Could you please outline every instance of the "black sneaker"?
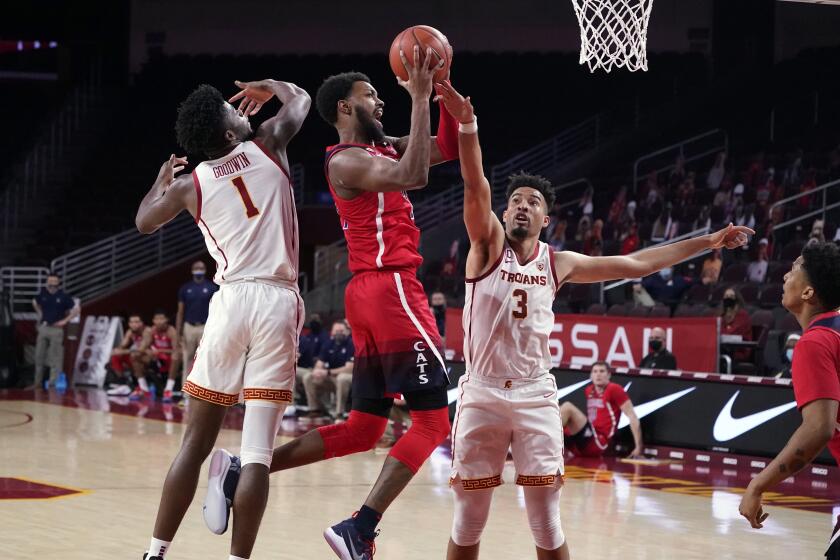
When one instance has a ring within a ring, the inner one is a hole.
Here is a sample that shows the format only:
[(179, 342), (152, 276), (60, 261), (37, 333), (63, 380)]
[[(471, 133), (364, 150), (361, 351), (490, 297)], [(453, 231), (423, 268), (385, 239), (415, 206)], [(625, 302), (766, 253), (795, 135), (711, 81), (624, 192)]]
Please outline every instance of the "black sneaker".
[(837, 522), (829, 542), (829, 546), (824, 556), (829, 560), (840, 560), (840, 516), (838, 516)]
[(379, 535), (378, 531), (369, 538), (364, 537), (356, 528), (353, 518), (349, 518), (327, 529), (324, 533), (324, 538), (338, 557), (343, 560), (372, 560), (376, 549), (374, 541), (375, 537)]
[(143, 554), (143, 560), (164, 560), (163, 557), (157, 556), (148, 556), (148, 552)]
[(217, 449), (212, 455), (209, 468), (208, 489), (203, 508), (203, 516), (208, 529), (215, 534), (223, 534), (227, 531), (233, 499), (240, 475), (241, 467), (240, 459), (232, 455), (224, 449)]

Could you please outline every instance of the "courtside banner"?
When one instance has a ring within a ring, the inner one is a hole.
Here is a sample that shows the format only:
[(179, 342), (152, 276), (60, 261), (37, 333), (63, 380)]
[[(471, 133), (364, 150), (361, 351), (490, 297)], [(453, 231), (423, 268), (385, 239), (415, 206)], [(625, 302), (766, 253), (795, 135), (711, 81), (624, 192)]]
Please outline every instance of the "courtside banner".
[[(559, 315), (555, 316), (555, 323), (550, 343), (553, 367), (558, 367), (562, 365), (585, 366), (599, 360), (605, 360), (615, 367), (637, 368), (647, 353), (650, 333), (654, 327), (662, 327), (666, 332), (666, 346), (676, 357), (678, 368), (685, 371), (708, 372), (718, 372), (718, 317), (668, 318), (643, 318), (588, 315)], [(447, 358), (454, 361), (463, 361), (463, 343), (462, 310), (450, 308), (447, 312), (445, 341)]]
[[(734, 381), (701, 379), (687, 373), (677, 377), (654, 377), (636, 373), (615, 373), (610, 380), (626, 389), (641, 423), (644, 443), (648, 444), (771, 457), (779, 453), (802, 420), (795, 403), (792, 385), (786, 379), (777, 384), (738, 382), (739, 377)], [(590, 383), (589, 371), (552, 369), (557, 385), (557, 397), (560, 402), (569, 401), (583, 411), (587, 411), (584, 390)], [(454, 419), (459, 393), (458, 380), (464, 373), (464, 363), (450, 363), (449, 376), (451, 383), (449, 387), (450, 416)], [(621, 414), (615, 439), (627, 448), (632, 448), (632, 436), (626, 416)], [(818, 457), (818, 463), (836, 464), (825, 449)]]

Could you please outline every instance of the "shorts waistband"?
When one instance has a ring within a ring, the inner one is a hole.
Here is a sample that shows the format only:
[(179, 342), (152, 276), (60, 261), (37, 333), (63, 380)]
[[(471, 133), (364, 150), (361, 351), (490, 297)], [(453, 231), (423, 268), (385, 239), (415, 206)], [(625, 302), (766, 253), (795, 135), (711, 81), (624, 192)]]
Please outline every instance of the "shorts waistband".
[(536, 378), (504, 378), (490, 377), (472, 373), (468, 373), (466, 383), (474, 384), (482, 386), (504, 388), (509, 389), (521, 387), (544, 381), (550, 377), (548, 373)]
[(245, 283), (257, 283), (269, 285), (287, 289), (298, 292), (299, 288), (296, 282), (292, 282), (285, 280), (274, 278), (247, 276), (240, 278), (225, 282), (219, 287), (223, 288), (226, 286)]
[(418, 269), (410, 267), (384, 267), (386, 268), (374, 269), (366, 269), (357, 271), (353, 273), (353, 277), (357, 277), (368, 274), (387, 274), (391, 275), (396, 272), (402, 274), (410, 274), (416, 276)]

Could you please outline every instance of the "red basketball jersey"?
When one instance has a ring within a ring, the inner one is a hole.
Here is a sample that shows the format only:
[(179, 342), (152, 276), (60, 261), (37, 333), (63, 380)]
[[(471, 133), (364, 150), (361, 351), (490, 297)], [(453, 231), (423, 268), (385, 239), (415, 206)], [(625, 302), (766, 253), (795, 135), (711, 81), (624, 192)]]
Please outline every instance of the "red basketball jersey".
[(152, 330), (153, 338), (151, 346), (156, 349), (161, 350), (169, 350), (173, 349), (173, 342), (171, 338), (168, 333), (169, 329), (163, 331), (153, 328)]
[(603, 392), (599, 392), (594, 385), (590, 385), (584, 390), (587, 401), (587, 416), (594, 430), (608, 440), (613, 437), (621, 416), (620, 407), (630, 398), (619, 384), (609, 382)]
[(337, 195), (329, 179), (329, 164), (333, 156), (346, 149), (363, 149), (372, 157), (383, 157), (398, 161), (401, 155), (390, 145), (340, 144), (327, 147), (325, 165), (327, 181), (337, 210), (348, 247), (348, 266), (351, 273), (400, 268), (416, 269), (423, 262), (418, 250), (420, 231), (414, 223), (413, 207), (405, 192), (376, 193), (364, 191), (351, 200), (343, 199)]

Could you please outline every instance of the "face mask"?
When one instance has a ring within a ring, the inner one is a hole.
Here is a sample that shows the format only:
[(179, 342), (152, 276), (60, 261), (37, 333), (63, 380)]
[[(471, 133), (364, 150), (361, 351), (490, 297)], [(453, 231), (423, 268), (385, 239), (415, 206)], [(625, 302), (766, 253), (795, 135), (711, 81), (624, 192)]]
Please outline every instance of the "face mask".
[(49, 292), (51, 293), (55, 293), (59, 290), (59, 286), (57, 285), (47, 285), (46, 287)]
[(786, 357), (788, 362), (792, 364), (793, 353), (794, 355), (794, 349), (792, 348), (788, 348), (790, 349), (786, 349), (785, 354)]
[(664, 268), (666, 269), (662, 269), (659, 273), (662, 278), (666, 280), (670, 279), (672, 275), (672, 269), (670, 268)]
[(649, 344), (650, 344), (650, 348), (655, 352), (659, 352), (662, 348), (663, 345), (661, 340), (651, 340)]
[(321, 331), (321, 323), (317, 321), (310, 321), (310, 323), (309, 327), (312, 333), (316, 335), (320, 333)]
[(731, 308), (735, 307), (736, 303), (736, 299), (734, 298), (724, 298), (723, 301), (723, 306), (726, 308)]
[(339, 343), (340, 344), (344, 342), (346, 340), (347, 336), (344, 334), (336, 334), (334, 337), (335, 342)]
[(433, 308), (436, 314), (440, 314), (444, 312), (445, 312), (446, 306), (444, 305), (434, 305)]
[(194, 280), (198, 281), (202, 281), (203, 280), (205, 276), (205, 272), (203, 271), (193, 271), (192, 275), (193, 275)]

